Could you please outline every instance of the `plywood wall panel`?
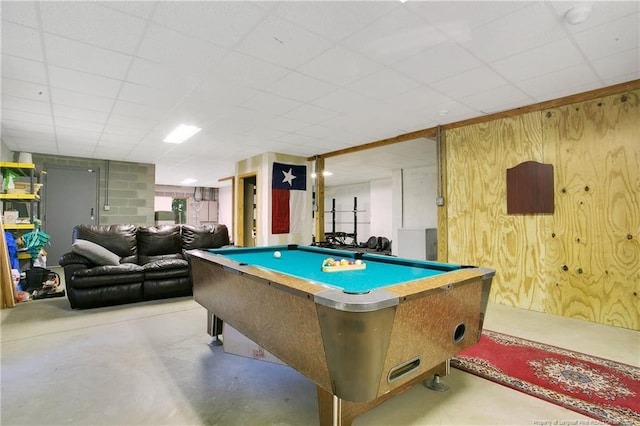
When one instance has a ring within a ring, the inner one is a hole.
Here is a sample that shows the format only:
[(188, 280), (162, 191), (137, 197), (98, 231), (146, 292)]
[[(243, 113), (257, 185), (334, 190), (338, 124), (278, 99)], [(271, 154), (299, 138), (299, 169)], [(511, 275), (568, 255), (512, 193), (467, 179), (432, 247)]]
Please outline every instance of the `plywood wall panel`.
[(551, 231), (553, 236), (547, 245), (547, 280), (548, 292), (545, 309), (549, 313), (636, 329), (640, 329), (640, 243), (640, 126), (639, 91), (627, 93), (552, 109), (543, 114), (546, 154), (547, 159), (556, 165), (556, 209)]
[[(490, 296), (493, 301), (507, 305), (640, 330), (640, 89), (551, 109), (446, 130), (445, 134), (446, 186), (446, 211), (439, 216), (439, 238), (447, 253), (439, 253), (440, 261), (487, 266), (497, 269)], [(554, 213), (543, 215), (506, 215), (506, 169), (528, 160), (554, 165)]]
[(519, 116), (447, 130), (446, 134), (448, 262), (488, 266), (496, 269), (496, 276), (493, 281), (491, 299), (502, 304), (542, 311), (544, 307), (545, 284), (544, 279), (544, 234), (546, 217), (541, 215), (507, 215), (506, 190), (506, 170), (522, 162), (531, 160), (543, 162), (543, 139), (539, 113), (530, 113)]

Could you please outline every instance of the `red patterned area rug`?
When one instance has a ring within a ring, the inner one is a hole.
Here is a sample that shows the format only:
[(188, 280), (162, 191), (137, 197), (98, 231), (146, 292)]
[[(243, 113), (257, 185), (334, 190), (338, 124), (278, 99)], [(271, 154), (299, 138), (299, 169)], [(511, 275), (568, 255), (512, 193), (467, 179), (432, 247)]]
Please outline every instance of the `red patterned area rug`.
[(451, 366), (456, 368), (576, 411), (605, 423), (615, 425), (640, 425), (640, 368), (532, 341), (487, 330), (485, 330), (478, 343), (458, 354), (451, 362)]

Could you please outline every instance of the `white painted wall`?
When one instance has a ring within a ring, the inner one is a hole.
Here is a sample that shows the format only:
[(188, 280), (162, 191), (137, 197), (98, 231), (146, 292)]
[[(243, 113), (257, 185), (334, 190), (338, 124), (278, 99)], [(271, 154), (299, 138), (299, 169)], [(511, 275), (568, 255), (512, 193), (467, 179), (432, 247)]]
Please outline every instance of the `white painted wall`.
[[(236, 163), (236, 183), (240, 182), (239, 176), (255, 173), (257, 185), (257, 221), (256, 246), (288, 244), (312, 244), (312, 194), (311, 163), (307, 162), (305, 157), (276, 153), (264, 153)], [(272, 199), (271, 195), (273, 162), (277, 162), (303, 165), (307, 165), (307, 188), (305, 196), (307, 208), (303, 219), (303, 228), (301, 233), (277, 234), (271, 234), (271, 213)], [(232, 213), (237, 216), (237, 208)], [(235, 223), (239, 223), (237, 217)], [(240, 199), (235, 202), (242, 202)]]
[[(389, 178), (384, 180), (375, 180), (370, 182), (371, 206), (371, 212), (370, 216), (371, 222), (370, 232), (372, 236), (378, 236), (385, 237), (390, 240), (393, 240), (392, 213), (392, 182)], [(363, 242), (367, 241), (363, 239)]]
[(233, 216), (232, 191), (232, 187), (230, 186), (219, 188), (218, 199), (218, 223), (226, 225), (228, 229), (229, 233), (230, 239), (233, 239), (234, 234), (233, 229), (233, 224), (232, 220)]
[(435, 203), (437, 192), (437, 169), (434, 165), (433, 167), (423, 167), (403, 170), (403, 228), (433, 228), (437, 227), (437, 207)]

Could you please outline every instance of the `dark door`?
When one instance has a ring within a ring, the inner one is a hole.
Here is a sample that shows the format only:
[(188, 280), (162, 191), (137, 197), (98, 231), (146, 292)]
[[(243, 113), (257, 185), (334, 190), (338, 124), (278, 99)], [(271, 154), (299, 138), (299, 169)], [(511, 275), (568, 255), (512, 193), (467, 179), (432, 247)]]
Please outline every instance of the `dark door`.
[(51, 236), (50, 241), (51, 245), (46, 247), (48, 267), (57, 266), (59, 258), (71, 249), (71, 240), (73, 227), (80, 224), (98, 224), (98, 193), (99, 171), (94, 169), (54, 166), (47, 166), (44, 185), (45, 196), (44, 205), (43, 229)]

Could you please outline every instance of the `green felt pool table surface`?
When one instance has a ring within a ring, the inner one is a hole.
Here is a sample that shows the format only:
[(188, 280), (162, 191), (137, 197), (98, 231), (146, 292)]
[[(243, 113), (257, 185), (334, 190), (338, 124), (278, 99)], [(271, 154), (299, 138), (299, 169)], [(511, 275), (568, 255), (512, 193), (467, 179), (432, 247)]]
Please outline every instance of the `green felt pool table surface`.
[[(429, 277), (460, 269), (462, 267), (457, 265), (415, 260), (400, 259), (395, 257), (371, 254), (367, 254), (309, 246), (287, 245), (246, 248), (213, 249), (208, 252), (229, 258), (243, 265), (249, 265), (265, 268), (317, 283), (341, 289), (347, 293), (365, 293), (372, 290), (410, 281)], [(365, 269), (336, 272), (326, 272), (322, 271), (323, 262), (330, 257), (337, 260), (342, 259), (351, 260), (360, 259), (366, 265)], [(280, 252), (280, 257), (273, 256), (276, 251)]]

